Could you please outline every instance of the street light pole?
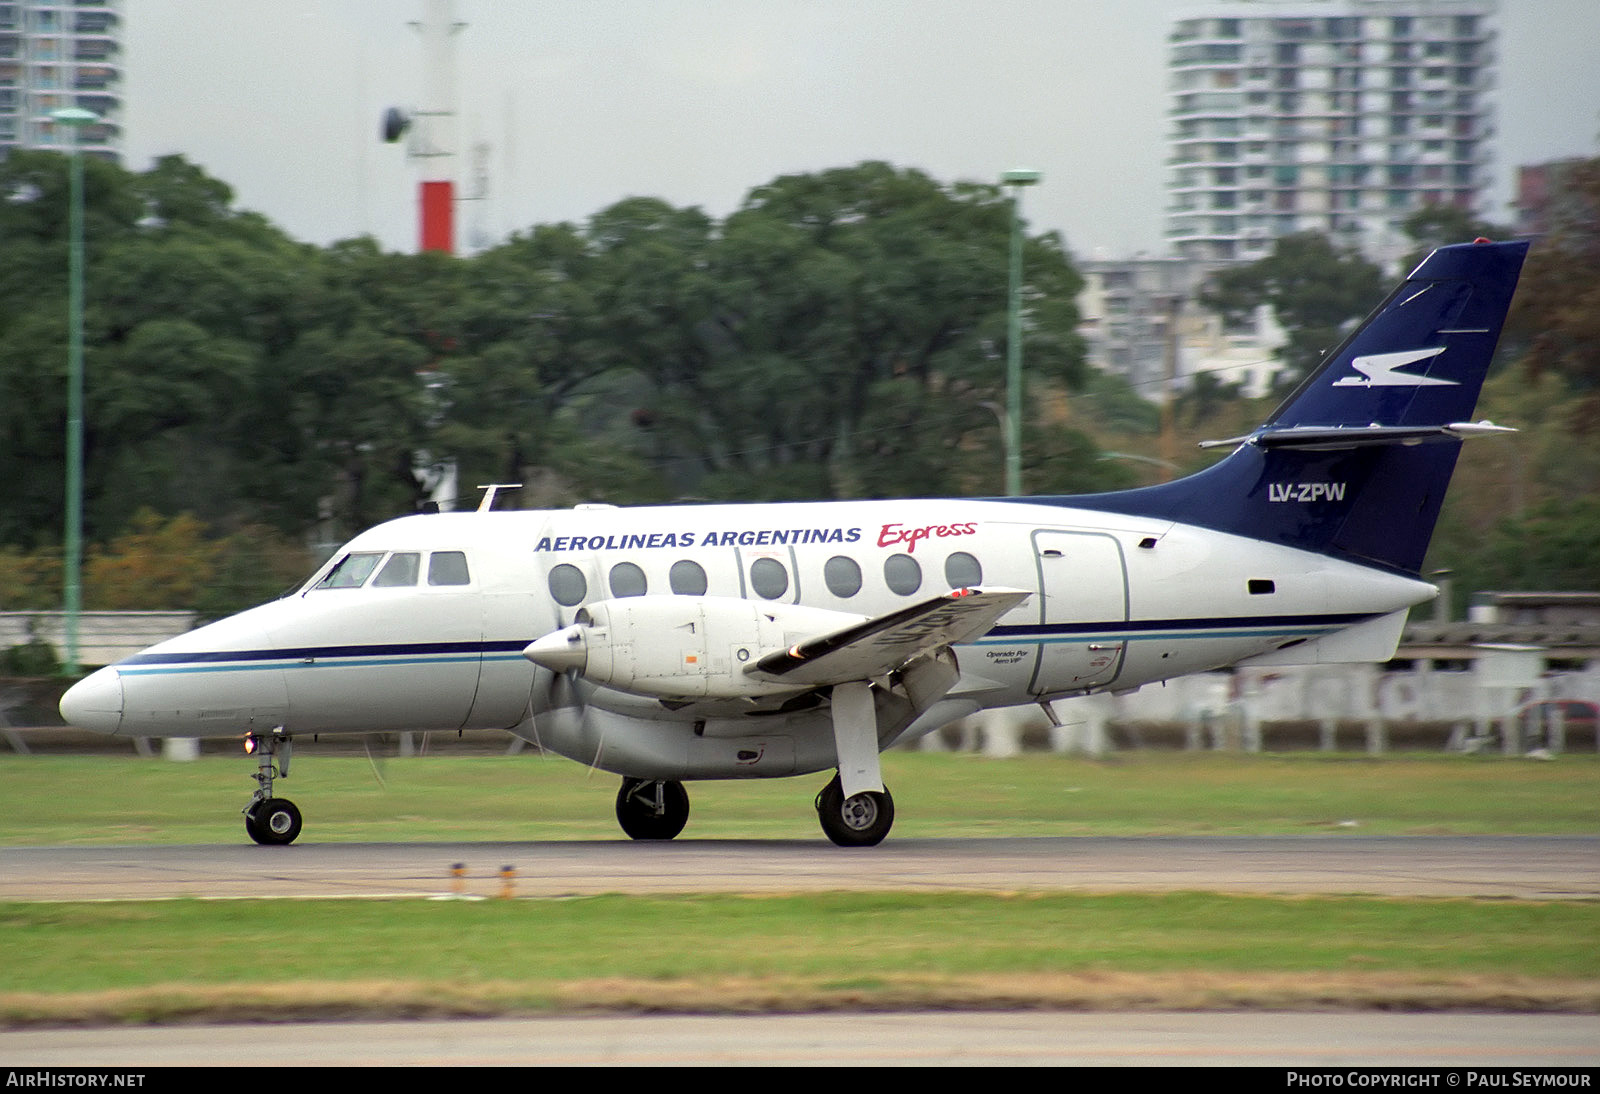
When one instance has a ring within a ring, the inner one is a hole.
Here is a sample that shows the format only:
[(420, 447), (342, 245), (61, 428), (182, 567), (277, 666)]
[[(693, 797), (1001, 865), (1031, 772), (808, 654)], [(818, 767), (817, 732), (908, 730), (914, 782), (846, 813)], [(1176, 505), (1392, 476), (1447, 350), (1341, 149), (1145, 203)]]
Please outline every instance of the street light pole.
[(101, 120), (93, 112), (75, 107), (54, 111), (51, 118), (71, 129), (73, 136), (70, 153), (69, 214), (69, 335), (67, 436), (67, 482), (64, 575), (64, 605), (65, 657), (62, 667), (63, 676), (76, 676), (79, 671), (79, 620), (81, 604), (84, 426), (83, 302), (84, 298), (84, 187), (80, 139), (82, 127)]
[(1027, 169), (1016, 169), (1003, 173), (1001, 183), (1012, 188), (1007, 353), (1006, 476), (1005, 488), (1008, 496), (1016, 497), (1021, 495), (1020, 425), (1021, 421), (1021, 354), (1022, 332), (1021, 318), (1022, 240), (1020, 210), (1020, 188), (1041, 181), (1041, 172)]

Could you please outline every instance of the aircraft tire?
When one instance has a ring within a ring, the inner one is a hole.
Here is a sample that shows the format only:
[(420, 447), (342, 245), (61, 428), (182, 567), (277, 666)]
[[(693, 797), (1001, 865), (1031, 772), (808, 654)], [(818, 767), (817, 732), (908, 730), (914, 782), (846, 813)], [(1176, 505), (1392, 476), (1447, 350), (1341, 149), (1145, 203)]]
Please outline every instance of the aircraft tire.
[(625, 777), (616, 799), (616, 813), (619, 824), (625, 833), (634, 840), (670, 840), (677, 836), (686, 825), (690, 809), (688, 795), (682, 783), (675, 781), (661, 781), (663, 813), (657, 814), (654, 807), (654, 781)]
[(300, 833), (302, 826), (301, 814), (293, 802), (287, 799), (267, 798), (256, 803), (245, 813), (245, 825), (247, 833), (256, 843), (264, 845), (286, 845), (294, 841)]
[(891, 829), (894, 818), (893, 798), (886, 790), (881, 793), (868, 791), (848, 799), (843, 797), (840, 779), (836, 776), (817, 796), (816, 805), (822, 829), (831, 841), (841, 847), (873, 846), (881, 842)]

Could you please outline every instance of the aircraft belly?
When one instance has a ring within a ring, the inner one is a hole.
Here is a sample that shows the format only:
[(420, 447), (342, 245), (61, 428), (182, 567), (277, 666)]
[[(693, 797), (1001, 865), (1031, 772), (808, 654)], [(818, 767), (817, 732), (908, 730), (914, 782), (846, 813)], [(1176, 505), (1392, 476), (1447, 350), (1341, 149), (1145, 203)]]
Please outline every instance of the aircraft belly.
[(653, 721), (591, 707), (567, 706), (535, 717), (535, 736), (538, 744), (580, 763), (622, 775), (652, 779), (681, 779), (687, 777), (689, 743), (693, 739), (692, 723), (672, 721)]
[(1218, 637), (1164, 637), (1130, 642), (1117, 681), (1117, 688), (1132, 687), (1214, 669), (1231, 664), (1260, 652), (1269, 643), (1261, 638)]
[(242, 735), (245, 731), (270, 729), (285, 722), (289, 707), (284, 675), (276, 666), (242, 669), (179, 666), (118, 669), (123, 691), (123, 715), (117, 734), (124, 736), (204, 737)]
[[(728, 779), (782, 777), (827, 769), (838, 763), (830, 713), (827, 708), (757, 717), (699, 719), (661, 716), (659, 705), (654, 713), (641, 705), (626, 713), (615, 704), (601, 705), (596, 700), (616, 697), (599, 688), (582, 701), (536, 712), (530, 724), (517, 728), (518, 734), (542, 747), (583, 764), (630, 777), (656, 779)], [(880, 742), (894, 739), (914, 716), (904, 702), (879, 699)]]
[[(784, 777), (798, 773), (796, 740), (792, 737), (780, 734), (736, 738), (720, 738), (700, 737), (692, 739), (688, 750), (686, 778), (743, 778)], [(832, 763), (830, 751), (829, 759), (803, 770), (817, 770)]]
[(537, 668), (518, 655), (494, 656), (486, 652), (481, 668), (473, 703), (465, 724), (467, 728), (509, 728), (519, 723), (530, 712), (537, 674), (549, 672)]

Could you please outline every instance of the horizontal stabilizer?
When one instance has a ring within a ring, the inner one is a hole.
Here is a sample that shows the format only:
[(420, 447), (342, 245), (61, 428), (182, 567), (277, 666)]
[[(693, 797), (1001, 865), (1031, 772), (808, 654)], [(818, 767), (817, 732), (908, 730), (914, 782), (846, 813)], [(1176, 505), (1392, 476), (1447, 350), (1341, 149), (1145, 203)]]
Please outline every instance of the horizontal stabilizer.
[(1200, 448), (1227, 447), (1252, 442), (1266, 449), (1290, 448), (1311, 451), (1335, 451), (1365, 446), (1406, 445), (1498, 435), (1517, 432), (1515, 428), (1499, 426), (1487, 421), (1475, 422), (1457, 422), (1440, 425), (1396, 426), (1373, 425), (1362, 427), (1335, 426), (1331, 427), (1303, 426), (1264, 429), (1254, 434), (1222, 440), (1200, 442)]
[(988, 631), (999, 617), (1031, 596), (1029, 592), (1002, 588), (960, 589), (903, 609), (810, 638), (787, 649), (763, 656), (745, 672), (788, 682), (821, 685), (874, 678), (892, 673), (916, 658), (945, 647), (967, 643)]

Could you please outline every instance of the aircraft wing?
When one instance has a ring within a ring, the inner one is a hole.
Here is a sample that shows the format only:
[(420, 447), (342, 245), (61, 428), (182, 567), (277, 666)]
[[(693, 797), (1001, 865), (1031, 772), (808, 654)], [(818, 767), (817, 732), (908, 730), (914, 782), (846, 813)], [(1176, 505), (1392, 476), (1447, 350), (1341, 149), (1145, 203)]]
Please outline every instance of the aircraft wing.
[(888, 614), (848, 625), (765, 656), (746, 669), (747, 673), (797, 684), (822, 685), (869, 679), (890, 674), (916, 658), (946, 647), (966, 643), (986, 632), (1000, 616), (1032, 595), (1028, 592), (1003, 588), (975, 588), (956, 590)]

